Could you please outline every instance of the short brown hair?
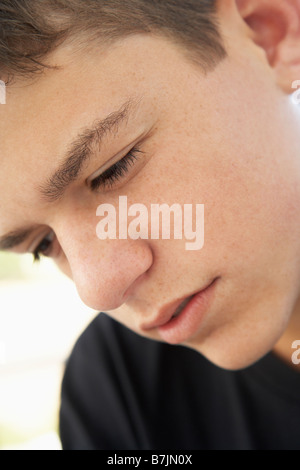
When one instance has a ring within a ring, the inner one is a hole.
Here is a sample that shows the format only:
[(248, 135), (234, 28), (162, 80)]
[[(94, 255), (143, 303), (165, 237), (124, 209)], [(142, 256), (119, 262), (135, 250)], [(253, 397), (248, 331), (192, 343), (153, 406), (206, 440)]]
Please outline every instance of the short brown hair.
[(123, 37), (139, 33), (148, 33), (164, 35), (181, 45), (185, 46), (185, 50), (207, 70), (213, 69), (226, 54), (218, 28), (216, 13), (216, 0), (32, 0), (0, 0), (0, 77), (7, 81), (14, 76), (30, 75), (42, 70), (47, 67), (46, 63), (42, 63), (46, 56), (67, 39), (89, 33), (94, 37), (104, 42), (112, 42)]

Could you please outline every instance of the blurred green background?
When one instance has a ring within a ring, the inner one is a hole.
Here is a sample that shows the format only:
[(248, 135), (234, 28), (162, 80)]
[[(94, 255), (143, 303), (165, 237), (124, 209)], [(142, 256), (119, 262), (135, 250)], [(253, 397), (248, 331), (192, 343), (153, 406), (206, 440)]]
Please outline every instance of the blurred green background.
[[(5, 280), (15, 280), (26, 279), (30, 274), (30, 270), (24, 268), (24, 261), (25, 257), (16, 254), (0, 252), (0, 281)], [(26, 255), (26, 259), (25, 264), (28, 258)]]
[(51, 260), (45, 259), (39, 264), (34, 263), (31, 255), (15, 255), (1, 252), (0, 257), (0, 449), (56, 450), (61, 448), (58, 432), (58, 415), (60, 400), (60, 388), (63, 375), (65, 362), (77, 338), (97, 313), (85, 307), (79, 298), (74, 285), (67, 277), (60, 273)]

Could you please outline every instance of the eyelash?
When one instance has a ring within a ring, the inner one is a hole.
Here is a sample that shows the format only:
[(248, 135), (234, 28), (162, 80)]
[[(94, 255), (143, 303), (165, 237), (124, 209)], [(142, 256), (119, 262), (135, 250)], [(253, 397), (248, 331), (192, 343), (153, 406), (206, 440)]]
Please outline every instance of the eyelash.
[[(122, 178), (129, 172), (129, 168), (133, 166), (138, 158), (137, 154), (144, 153), (136, 147), (135, 147), (130, 150), (126, 156), (109, 168), (103, 173), (90, 182), (90, 188), (93, 192), (97, 190), (101, 187), (106, 188), (107, 186), (111, 188), (115, 182), (119, 181)], [(53, 240), (49, 240), (49, 238), (53, 232), (52, 232), (46, 236), (32, 253), (33, 255), (34, 262), (40, 262), (42, 256), (48, 256), (47, 252), (51, 251)]]
[(98, 190), (101, 187), (105, 189), (110, 188), (114, 185), (114, 183), (118, 181), (125, 176), (128, 172), (130, 167), (134, 166), (135, 162), (138, 158), (137, 153), (144, 153), (136, 147), (135, 147), (130, 150), (130, 152), (118, 162), (104, 172), (93, 180), (91, 181), (90, 186), (91, 190), (94, 191)]
[[(48, 256), (47, 251), (49, 254), (49, 249), (51, 252), (51, 247), (52, 249), (54, 235), (53, 232), (50, 232), (39, 244), (32, 254), (33, 254), (33, 258), (34, 262), (40, 262), (42, 256)], [(42, 246), (46, 244), (46, 248)]]

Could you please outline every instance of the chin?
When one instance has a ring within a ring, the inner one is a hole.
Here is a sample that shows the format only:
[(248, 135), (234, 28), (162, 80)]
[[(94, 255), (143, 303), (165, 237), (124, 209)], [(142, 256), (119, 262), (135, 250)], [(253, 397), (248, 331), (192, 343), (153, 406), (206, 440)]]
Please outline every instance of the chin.
[(218, 339), (214, 338), (209, 338), (201, 343), (187, 346), (195, 350), (204, 356), (209, 361), (218, 367), (230, 371), (236, 371), (248, 368), (249, 367), (261, 359), (270, 352), (271, 352), (283, 332), (280, 328), (280, 332), (273, 332), (273, 334), (267, 338), (263, 334), (261, 339), (258, 335), (251, 335), (247, 334), (241, 335), (220, 335)]
[(208, 360), (216, 366), (222, 369), (229, 371), (236, 371), (245, 369), (256, 363), (269, 352), (267, 350), (264, 354), (260, 355), (254, 354), (250, 357), (234, 356), (223, 356), (221, 357), (216, 354), (210, 355), (211, 356), (206, 356), (207, 360)]
[[(218, 322), (211, 323), (209, 326), (185, 345), (200, 353), (209, 361), (220, 368), (231, 371), (235, 371), (248, 368), (257, 362), (273, 350), (280, 339), (286, 331), (295, 308), (295, 300), (292, 296), (281, 295), (281, 296), (270, 298), (264, 303), (260, 302), (252, 307), (241, 315), (231, 319), (227, 316), (223, 318), (223, 323), (218, 325)], [(217, 314), (216, 319), (220, 318)]]

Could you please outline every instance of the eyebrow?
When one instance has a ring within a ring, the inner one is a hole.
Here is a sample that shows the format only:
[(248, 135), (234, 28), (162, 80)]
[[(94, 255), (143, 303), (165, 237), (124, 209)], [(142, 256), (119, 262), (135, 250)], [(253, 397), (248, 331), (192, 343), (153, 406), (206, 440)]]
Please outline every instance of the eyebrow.
[(105, 118), (96, 122), (90, 127), (83, 129), (71, 144), (58, 169), (50, 176), (46, 182), (38, 187), (40, 193), (43, 200), (48, 203), (53, 203), (57, 201), (62, 197), (69, 185), (77, 179), (83, 169), (84, 165), (90, 158), (92, 154), (92, 149), (96, 147), (99, 149), (104, 138), (109, 134), (113, 134), (116, 136), (121, 125), (127, 121), (134, 107), (137, 102), (137, 98), (131, 98), (120, 107), (120, 109), (110, 114)]
[(0, 238), (0, 250), (2, 251), (6, 251), (15, 247), (23, 243), (31, 234), (33, 230), (33, 228), (29, 228), (27, 229), (23, 229), (16, 231), (9, 232), (9, 233), (1, 237)]
[[(59, 167), (45, 183), (37, 188), (40, 193), (42, 198), (45, 202), (52, 203), (58, 200), (62, 197), (68, 186), (78, 178), (85, 164), (92, 155), (92, 150), (96, 145), (99, 149), (104, 138), (109, 134), (117, 135), (121, 125), (127, 121), (135, 108), (139, 103), (141, 99), (131, 98), (121, 106), (117, 111), (113, 112), (103, 119), (95, 122), (91, 127), (87, 127), (80, 131), (78, 135), (73, 142), (69, 145), (69, 149)], [(0, 238), (0, 250), (5, 251), (10, 250), (24, 243), (30, 236), (37, 227), (32, 227), (9, 232)]]

